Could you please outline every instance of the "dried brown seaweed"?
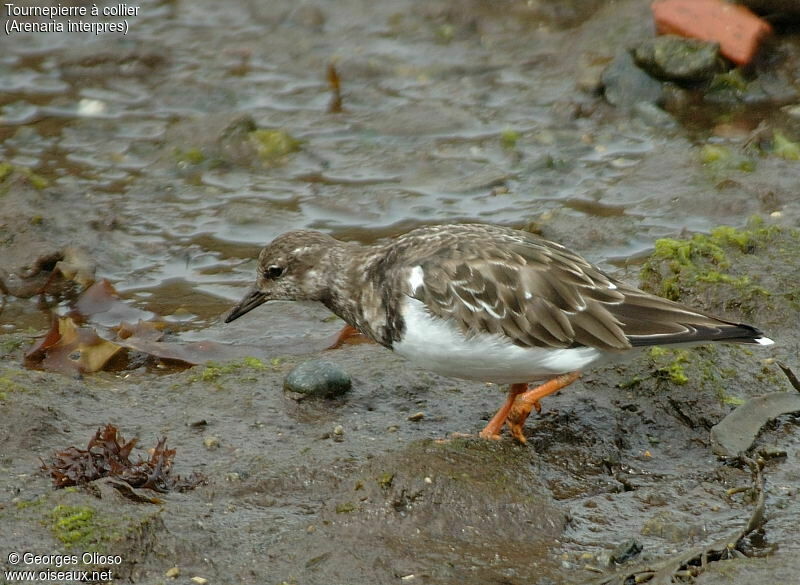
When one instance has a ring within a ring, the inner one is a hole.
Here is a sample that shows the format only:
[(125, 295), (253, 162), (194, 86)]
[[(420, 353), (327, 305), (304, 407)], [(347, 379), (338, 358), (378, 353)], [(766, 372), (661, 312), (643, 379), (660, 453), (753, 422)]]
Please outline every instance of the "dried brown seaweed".
[(185, 479), (171, 473), (173, 461), (176, 451), (166, 447), (166, 436), (160, 439), (147, 460), (140, 458), (135, 462), (131, 461), (130, 454), (137, 441), (133, 439), (126, 442), (115, 426), (111, 424), (107, 424), (95, 433), (85, 450), (73, 446), (54, 454), (50, 463), (42, 462), (42, 469), (50, 474), (56, 487), (60, 488), (77, 485), (84, 485), (95, 480), (108, 477), (124, 481), (134, 488), (147, 488), (161, 493), (173, 490), (184, 491), (192, 489), (205, 483), (205, 478), (200, 474), (194, 473)]

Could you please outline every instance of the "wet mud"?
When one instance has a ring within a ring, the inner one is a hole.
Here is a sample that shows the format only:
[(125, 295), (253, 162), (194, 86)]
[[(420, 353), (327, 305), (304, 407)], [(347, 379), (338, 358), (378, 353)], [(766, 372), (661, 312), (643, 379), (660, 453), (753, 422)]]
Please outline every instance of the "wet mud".
[[(797, 334), (800, 264), (796, 160), (775, 153), (774, 129), (798, 141), (797, 35), (781, 26), (767, 53), (729, 93), (704, 100), (686, 87), (668, 88), (660, 111), (610, 106), (602, 96), (601, 74), (620, 52), (652, 34), (647, 2), (511, 2), (501, 10), (489, 2), (314, 2), (142, 3), (128, 35), (22, 34), (0, 37), (0, 499), (2, 568), (49, 568), (9, 564), (7, 553), (119, 555), (120, 562), (86, 565), (114, 570), (115, 580), (141, 583), (436, 584), (695, 583), (797, 582), (798, 416), (781, 409), (747, 415), (761, 431), (744, 459), (718, 457), (710, 429), (757, 395), (798, 392), (777, 363), (799, 374)], [(527, 445), (475, 438), (504, 398), (504, 387), (450, 379), (417, 370), (383, 348), (363, 343), (326, 351), (342, 324), (316, 304), (272, 303), (227, 326), (221, 319), (250, 283), (262, 243), (290, 228), (308, 227), (368, 243), (426, 223), (478, 221), (522, 227), (564, 243), (618, 276), (666, 296), (757, 325), (777, 342), (767, 350), (725, 345), (645, 351), (625, 363), (588, 372), (569, 389), (548, 399), (526, 425)], [(150, 447), (166, 436), (172, 474), (205, 479), (190, 491), (154, 491), (109, 477), (57, 490), (42, 464), (72, 446), (82, 449), (108, 423), (136, 442), (129, 459), (151, 461)], [(314, 358), (335, 362), (353, 383), (340, 397), (302, 399), (283, 390), (291, 369)], [(52, 329), (55, 317), (73, 320), (76, 342), (61, 353), (58, 372), (32, 362), (30, 349)], [(89, 347), (82, 330), (123, 348), (96, 369), (70, 365)], [(87, 308), (86, 287), (105, 279), (114, 290)], [(339, 78), (341, 112), (331, 111), (331, 64)]]

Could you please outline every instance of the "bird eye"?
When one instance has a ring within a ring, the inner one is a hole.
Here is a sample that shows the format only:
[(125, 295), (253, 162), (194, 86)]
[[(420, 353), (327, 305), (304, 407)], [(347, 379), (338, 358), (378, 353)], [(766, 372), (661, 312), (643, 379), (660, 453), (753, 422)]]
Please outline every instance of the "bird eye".
[(282, 267), (276, 265), (272, 265), (267, 268), (266, 273), (267, 277), (271, 279), (275, 279), (279, 277), (283, 274), (284, 270)]

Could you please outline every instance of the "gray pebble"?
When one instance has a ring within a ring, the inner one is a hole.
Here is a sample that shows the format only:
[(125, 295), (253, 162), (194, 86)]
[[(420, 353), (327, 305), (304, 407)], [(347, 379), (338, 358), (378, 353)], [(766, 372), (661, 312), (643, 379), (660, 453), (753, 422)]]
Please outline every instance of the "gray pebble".
[(633, 57), (626, 51), (619, 53), (604, 71), (602, 75), (602, 81), (606, 100), (613, 105), (627, 110), (640, 102), (659, 103), (662, 98), (662, 90), (661, 83), (651, 77), (634, 63)]
[(336, 364), (322, 360), (312, 360), (303, 363), (294, 368), (286, 377), (284, 381), (284, 390), (302, 395), (301, 397), (318, 397), (331, 398), (339, 396), (351, 389), (351, 377)]

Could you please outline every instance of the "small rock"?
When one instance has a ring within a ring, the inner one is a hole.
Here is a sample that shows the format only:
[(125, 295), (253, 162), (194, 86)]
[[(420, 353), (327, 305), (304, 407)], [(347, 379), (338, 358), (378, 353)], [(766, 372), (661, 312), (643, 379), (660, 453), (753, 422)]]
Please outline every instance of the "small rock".
[(207, 449), (212, 450), (219, 448), (220, 444), (219, 439), (214, 436), (208, 436), (203, 439), (203, 444)]
[(407, 417), (409, 421), (416, 422), (422, 420), (425, 416), (424, 412), (419, 412), (415, 413)]
[(179, 574), (181, 573), (179, 568), (177, 567), (172, 567), (165, 572), (165, 576), (169, 578), (176, 578), (181, 575)]
[(683, 82), (698, 82), (708, 80), (723, 69), (719, 49), (719, 44), (710, 42), (670, 35), (664, 35), (649, 39), (643, 42), (633, 50), (633, 56), (636, 64), (658, 79)]
[(351, 380), (349, 375), (337, 365), (323, 360), (312, 360), (303, 363), (294, 368), (286, 377), (284, 381), (284, 390), (302, 395), (297, 399), (308, 397), (318, 397), (331, 398), (339, 396), (351, 389)]
[(629, 539), (619, 545), (612, 551), (606, 564), (607, 566), (611, 566), (613, 564), (622, 564), (635, 557), (640, 554), (643, 549), (642, 545), (638, 543), (635, 539)]
[(205, 585), (208, 583), (208, 579), (199, 576), (195, 576), (191, 578), (192, 582), (198, 585)]
[(646, 73), (635, 64), (632, 56), (626, 51), (618, 54), (603, 73), (601, 78), (604, 88), (604, 94), (607, 101), (617, 107), (629, 108), (640, 102), (658, 103), (662, 97), (662, 90), (661, 83)]

